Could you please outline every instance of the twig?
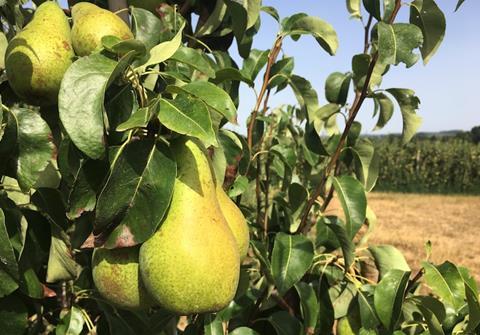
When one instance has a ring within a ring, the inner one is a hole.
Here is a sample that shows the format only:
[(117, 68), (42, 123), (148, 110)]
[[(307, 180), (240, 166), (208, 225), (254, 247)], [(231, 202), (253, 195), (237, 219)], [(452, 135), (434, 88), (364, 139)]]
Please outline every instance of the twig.
[(370, 29), (373, 17), (370, 13), (367, 24), (365, 27), (364, 42), (364, 53), (366, 53), (368, 52), (369, 44), (370, 46), (369, 37)]

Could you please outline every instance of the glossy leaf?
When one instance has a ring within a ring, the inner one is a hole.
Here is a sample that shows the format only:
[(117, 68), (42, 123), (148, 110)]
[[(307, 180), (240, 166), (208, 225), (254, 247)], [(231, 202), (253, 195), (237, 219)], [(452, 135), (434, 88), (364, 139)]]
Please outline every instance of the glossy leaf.
[(275, 330), (277, 335), (302, 335), (302, 326), (299, 320), (289, 314), (285, 311), (279, 311), (272, 314), (268, 317), (263, 319), (258, 319), (268, 321), (272, 325)]
[(466, 282), (465, 283), (465, 287), (466, 297), (468, 308), (468, 312), (469, 318), (466, 330), (465, 329), (466, 333), (473, 332), (480, 324), (480, 303), (478, 294), (473, 286)]
[(377, 93), (373, 96), (375, 104), (375, 108), (379, 110), (379, 115), (377, 123), (373, 130), (379, 130), (383, 128), (388, 122), (391, 118), (393, 114), (394, 108), (393, 102), (391, 100), (388, 96), (382, 93)]
[(412, 24), (402, 23), (393, 24), (393, 30), (395, 35), (396, 43), (396, 56), (395, 65), (401, 62), (405, 63), (406, 67), (408, 68), (412, 66), (417, 62), (419, 56), (412, 51), (421, 46), (423, 42), (423, 38), (422, 31), (416, 26)]
[(408, 89), (392, 88), (386, 90), (393, 95), (399, 105), (402, 114), (403, 122), (402, 139), (402, 143), (404, 144), (408, 143), (415, 134), (420, 126), (423, 119), (415, 113), (421, 101), (415, 95), (415, 91)]
[(56, 224), (51, 222), (51, 241), (50, 252), (48, 260), (48, 264), (46, 280), (48, 283), (52, 283), (64, 280), (72, 280), (76, 279), (80, 272), (80, 267), (73, 258), (71, 247), (69, 244), (69, 236)]
[(197, 81), (179, 87), (175, 86), (168, 86), (167, 91), (174, 93), (185, 93), (193, 96), (201, 100), (209, 107), (227, 118), (231, 123), (236, 123), (236, 108), (231, 98), (224, 90), (209, 82)]
[(384, 327), (389, 330), (393, 330), (400, 316), (406, 288), (408, 283), (410, 272), (406, 272), (398, 269), (393, 269), (386, 273), (375, 289), (374, 298), (374, 303), (377, 314)]
[(251, 50), (248, 58), (244, 60), (243, 65), (241, 72), (248, 78), (253, 82), (261, 70), (266, 64), (268, 59), (269, 51), (271, 50), (262, 50), (254, 49)]
[(334, 217), (325, 217), (324, 221), (328, 228), (332, 231), (336, 238), (342, 250), (342, 254), (344, 258), (344, 262), (345, 272), (349, 271), (350, 267), (354, 262), (355, 255), (354, 254), (355, 250), (355, 246), (352, 241), (346, 230), (345, 226), (338, 218)]
[(364, 185), (366, 191), (369, 192), (374, 188), (379, 172), (379, 157), (376, 153), (374, 149), (373, 144), (367, 139), (360, 139), (351, 150), (354, 155), (355, 161), (355, 172), (359, 181)]
[(328, 76), (325, 85), (325, 95), (328, 101), (332, 103), (343, 105), (345, 104), (347, 99), (348, 93), (350, 87), (351, 75), (338, 72), (334, 72)]
[(379, 272), (379, 278), (382, 279), (390, 270), (395, 269), (405, 271), (411, 271), (411, 270), (402, 253), (398, 249), (393, 246), (389, 245), (376, 245), (374, 246), (370, 246), (368, 249), (372, 255), (376, 266)]
[(280, 17), (278, 11), (274, 7), (270, 6), (263, 6), (262, 5), (261, 10), (268, 14), (278, 22), (280, 22)]
[(11, 110), (15, 118), (17, 125), (18, 157), (16, 165), (17, 173), (17, 178), (19, 185), (23, 191), (27, 191), (34, 187), (41, 174), (47, 167), (55, 152), (55, 147), (53, 143), (51, 131), (47, 123), (43, 120), (39, 114), (34, 111), (24, 108), (12, 108)]
[(82, 332), (85, 321), (83, 315), (81, 311), (78, 307), (72, 306), (69, 312), (64, 315), (56, 329), (55, 335), (78, 335)]
[(202, 54), (199, 50), (183, 46), (181, 46), (170, 58), (170, 59), (187, 64), (193, 68), (205, 74), (209, 77), (215, 77), (215, 71), (211, 66), (209, 62), (208, 62), (203, 58)]
[(302, 109), (304, 110), (308, 117), (310, 122), (313, 122), (315, 113), (319, 108), (318, 96), (316, 91), (312, 87), (311, 83), (304, 78), (296, 75), (292, 75), (289, 80), (289, 84), (292, 88), (299, 104)]
[(244, 82), (251, 87), (254, 85), (251, 79), (245, 76), (245, 74), (239, 70), (235, 68), (231, 67), (227, 68), (225, 68), (218, 70), (215, 74), (215, 78), (211, 79), (210, 81), (216, 84), (223, 83), (221, 82), (228, 81), (239, 81)]
[(445, 335), (444, 330), (443, 332), (442, 324), (446, 314), (445, 311), (445, 306), (433, 297), (425, 296), (414, 297), (414, 301), (417, 303), (417, 307), (421, 312), (428, 327), (429, 333), (432, 335)]
[(360, 7), (361, 0), (346, 0), (347, 8), (347, 9), (351, 16), (351, 18), (361, 18), (361, 14)]
[(160, 40), (160, 33), (162, 29), (162, 23), (159, 18), (149, 11), (141, 8), (135, 7), (131, 8), (132, 26), (132, 30), (134, 34), (136, 40), (142, 41), (149, 51), (153, 46), (157, 45)]
[(158, 115), (160, 121), (165, 127), (178, 133), (199, 138), (207, 147), (211, 145), (217, 146), (218, 145), (210, 116), (209, 110), (204, 102), (191, 96), (183, 95), (178, 95), (174, 100), (160, 99), (160, 111)]
[(333, 185), (340, 201), (345, 215), (346, 223), (346, 229), (348, 236), (352, 239), (364, 223), (366, 215), (366, 198), (365, 191), (361, 183), (352, 177), (349, 176), (333, 177)]
[(446, 27), (446, 22), (444, 14), (437, 5), (434, 0), (414, 0), (410, 6), (410, 23), (411, 23), (417, 26), (422, 30), (423, 36), (423, 43), (420, 49), (425, 65), (436, 52), (444, 38)]
[(248, 178), (244, 176), (240, 175), (238, 175), (235, 180), (234, 182), (228, 190), (228, 195), (233, 198), (240, 195), (245, 192), (248, 188), (249, 184)]
[(378, 36), (378, 50), (379, 56), (378, 58), (380, 63), (387, 64), (396, 64), (397, 44), (395, 33), (392, 25), (381, 22), (379, 22), (377, 26)]
[(204, 334), (207, 335), (223, 335), (224, 333), (222, 320), (219, 319), (215, 317), (215, 315), (208, 313), (210, 314), (205, 315), (204, 328)]
[(304, 282), (298, 282), (295, 286), (296, 291), (299, 296), (300, 300), (301, 311), (303, 319), (304, 327), (312, 333), (313, 333), (316, 327), (319, 311), (319, 305), (314, 288), (310, 285)]
[(14, 252), (14, 250), (10, 241), (6, 225), (5, 218), (3, 211), (0, 208), (0, 260), (1, 258), (0, 267), (0, 298), (8, 295), (14, 291), (18, 288), (18, 282), (19, 278), (18, 267), (17, 261)]
[(278, 86), (283, 85), (287, 82), (288, 78), (291, 76), (294, 66), (294, 57), (285, 57), (272, 65), (270, 72), (270, 79), (268, 84), (268, 88), (271, 89)]
[(97, 203), (94, 233), (98, 235), (108, 229), (113, 229), (105, 243), (105, 247), (112, 248), (123, 246), (132, 246), (145, 241), (154, 233), (161, 221), (170, 203), (176, 172), (176, 164), (167, 146), (161, 142), (155, 142), (151, 140), (139, 140), (128, 143), (119, 153), (115, 161), (108, 179), (99, 196)]
[(363, 4), (368, 13), (373, 16), (373, 17), (379, 21), (381, 20), (380, 4), (380, 0), (363, 0)]
[(283, 295), (297, 282), (301, 279), (311, 265), (313, 258), (313, 245), (311, 241), (302, 235), (291, 235), (283, 233), (279, 233), (276, 235), (274, 247), (272, 253), (272, 273), (279, 293)]
[(197, 26), (196, 36), (203, 36), (211, 34), (219, 27), (223, 20), (227, 11), (227, 7), (224, 0), (217, 0), (215, 4), (215, 8), (214, 9), (206, 21), (199, 27)]

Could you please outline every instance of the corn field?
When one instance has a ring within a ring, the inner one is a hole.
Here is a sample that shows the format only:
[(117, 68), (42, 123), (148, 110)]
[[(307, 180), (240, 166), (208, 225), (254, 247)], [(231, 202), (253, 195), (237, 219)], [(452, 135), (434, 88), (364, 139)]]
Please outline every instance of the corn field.
[(467, 139), (455, 137), (425, 138), (416, 138), (403, 147), (399, 137), (389, 136), (374, 139), (376, 149), (380, 157), (380, 162), (379, 176), (375, 190), (382, 191), (416, 192), (421, 193), (453, 193), (480, 194), (480, 144), (475, 144)]

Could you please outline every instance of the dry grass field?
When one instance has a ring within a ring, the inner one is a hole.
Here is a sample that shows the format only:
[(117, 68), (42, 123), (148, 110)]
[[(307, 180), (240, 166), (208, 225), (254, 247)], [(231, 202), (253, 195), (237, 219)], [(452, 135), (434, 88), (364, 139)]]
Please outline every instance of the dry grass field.
[(421, 260), (425, 258), (425, 242), (430, 240), (432, 244), (432, 253), (431, 260), (435, 262), (441, 262), (448, 260), (460, 265), (469, 267), (476, 278), (480, 283), (480, 196), (435, 195), (388, 193), (372, 193), (369, 197), (369, 204), (378, 217), (378, 225), (371, 238), (369, 243), (380, 244), (392, 244), (399, 248), (405, 255), (409, 263), (414, 269), (418, 268)]

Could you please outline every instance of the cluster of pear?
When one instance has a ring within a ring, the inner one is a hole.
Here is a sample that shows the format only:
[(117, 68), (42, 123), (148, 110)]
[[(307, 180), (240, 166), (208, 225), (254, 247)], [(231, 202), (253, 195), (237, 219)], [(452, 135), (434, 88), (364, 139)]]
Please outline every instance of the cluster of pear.
[(218, 311), (228, 305), (235, 295), (239, 278), (240, 263), (247, 253), (249, 242), (248, 226), (242, 213), (215, 180), (212, 164), (204, 147), (199, 141), (184, 137), (173, 142), (171, 148), (177, 162), (177, 173), (170, 207), (161, 225), (151, 238), (138, 247), (108, 250), (99, 248), (94, 251), (92, 263), (92, 272), (95, 285), (103, 297), (119, 307), (129, 309), (145, 309), (155, 304), (180, 315), (185, 315)]
[(102, 37), (108, 35), (116, 36), (122, 39), (132, 39), (133, 35), (128, 25), (115, 14), (90, 3), (81, 2), (73, 6), (71, 11), (73, 22), (72, 30), (64, 12), (55, 1), (46, 1), (38, 7), (31, 21), (9, 42), (5, 56), (5, 66), (9, 83), (15, 93), (24, 100), (35, 105), (53, 105), (57, 103), (60, 85), (65, 73), (74, 60), (75, 56), (87, 56), (100, 46)]

